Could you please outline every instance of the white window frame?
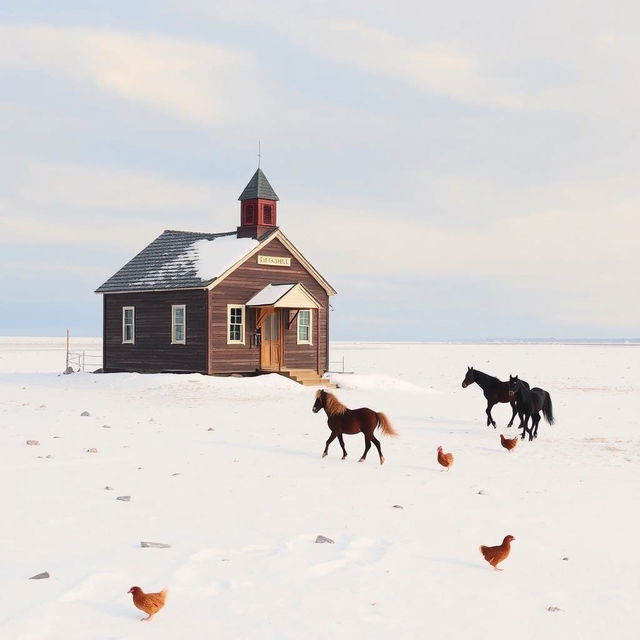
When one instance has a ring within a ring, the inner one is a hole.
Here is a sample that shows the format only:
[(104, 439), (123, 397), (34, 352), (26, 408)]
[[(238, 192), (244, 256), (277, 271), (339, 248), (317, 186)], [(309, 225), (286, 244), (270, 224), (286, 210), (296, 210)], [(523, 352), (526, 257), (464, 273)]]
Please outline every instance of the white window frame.
[[(227, 344), (245, 344), (245, 335), (246, 313), (245, 305), (241, 304), (227, 304), (227, 324), (226, 328)], [(241, 309), (242, 317), (242, 321), (240, 324), (240, 333), (241, 335), (239, 340), (233, 339), (231, 337), (231, 313), (233, 309)]]
[[(303, 344), (312, 345), (313, 343), (312, 337), (313, 333), (313, 309), (299, 309), (297, 316), (297, 327), (296, 331), (297, 337), (297, 344)], [(301, 325), (301, 312), (305, 311), (309, 313), (308, 336), (308, 340), (301, 339), (300, 334), (300, 328), (305, 325)]]
[[(186, 328), (187, 324), (186, 311), (186, 304), (176, 304), (171, 306), (171, 344), (186, 344)], [(183, 338), (180, 340), (176, 338), (176, 312), (179, 308), (183, 310)]]
[[(135, 344), (135, 306), (122, 306), (122, 344)], [(127, 340), (126, 337), (126, 326), (125, 321), (126, 315), (126, 311), (130, 311), (132, 312), (131, 331), (131, 339)]]

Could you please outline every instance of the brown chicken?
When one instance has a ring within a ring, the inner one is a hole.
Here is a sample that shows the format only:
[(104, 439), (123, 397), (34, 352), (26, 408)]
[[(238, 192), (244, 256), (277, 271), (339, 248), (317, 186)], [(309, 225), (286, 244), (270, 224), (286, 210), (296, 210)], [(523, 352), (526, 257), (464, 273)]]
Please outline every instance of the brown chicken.
[(146, 618), (142, 618), (141, 621), (145, 621), (149, 620), (164, 606), (168, 591), (165, 589), (157, 593), (144, 593), (140, 587), (134, 586), (129, 591), (133, 596), (133, 602), (136, 607), (142, 611), (148, 614)]
[(440, 464), (448, 470), (452, 465), (454, 461), (454, 457), (452, 453), (443, 453), (442, 445), (438, 447), (437, 459)]
[(511, 535), (506, 535), (501, 545), (489, 547), (482, 545), (480, 546), (480, 550), (487, 562), (496, 570), (502, 570), (497, 565), (503, 561), (509, 556), (511, 542), (516, 539)]
[(500, 434), (501, 445), (509, 451), (513, 450), (517, 445), (519, 441), (518, 437), (512, 438), (506, 438), (504, 435)]

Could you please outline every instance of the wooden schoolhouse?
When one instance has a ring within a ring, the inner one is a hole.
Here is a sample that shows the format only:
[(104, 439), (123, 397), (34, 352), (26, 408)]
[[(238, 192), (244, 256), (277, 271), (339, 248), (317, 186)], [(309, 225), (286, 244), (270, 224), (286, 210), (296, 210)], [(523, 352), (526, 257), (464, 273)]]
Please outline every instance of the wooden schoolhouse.
[(317, 383), (328, 367), (329, 329), (329, 297), (337, 293), (282, 232), (277, 223), (277, 195), (259, 167), (240, 196), (240, 224), (234, 232), (202, 233), (166, 230), (95, 291), (103, 295), (103, 371), (108, 372), (197, 372), (207, 374), (252, 374), (264, 372), (279, 372), (305, 383)]

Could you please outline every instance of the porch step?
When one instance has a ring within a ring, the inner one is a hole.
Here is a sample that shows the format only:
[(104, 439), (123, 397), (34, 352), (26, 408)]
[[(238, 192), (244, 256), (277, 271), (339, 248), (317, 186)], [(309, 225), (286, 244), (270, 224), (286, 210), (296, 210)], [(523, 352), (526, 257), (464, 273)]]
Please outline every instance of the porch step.
[(281, 370), (280, 374), (285, 376), (305, 386), (323, 386), (329, 388), (336, 388), (336, 385), (327, 379), (321, 377), (315, 370), (292, 369), (287, 370)]

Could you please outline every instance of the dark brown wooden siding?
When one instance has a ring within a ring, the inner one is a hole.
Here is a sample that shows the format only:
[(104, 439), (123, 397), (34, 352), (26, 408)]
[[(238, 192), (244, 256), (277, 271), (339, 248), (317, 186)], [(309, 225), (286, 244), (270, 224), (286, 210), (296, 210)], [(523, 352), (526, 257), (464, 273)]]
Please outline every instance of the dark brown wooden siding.
[(328, 349), (327, 340), (328, 334), (327, 323), (328, 295), (315, 279), (279, 240), (275, 239), (259, 251), (260, 255), (291, 257), (291, 267), (283, 267), (257, 264), (257, 254), (253, 256), (210, 292), (210, 336), (209, 373), (246, 373), (258, 370), (260, 365), (260, 349), (252, 344), (251, 336), (255, 328), (255, 310), (246, 309), (245, 345), (227, 345), (227, 304), (243, 304), (268, 284), (302, 283), (322, 306), (318, 314), (314, 313), (313, 336), (313, 345), (297, 345), (297, 324), (295, 320), (287, 327), (288, 311), (283, 311), (284, 362), (282, 368), (318, 369), (323, 373), (328, 367), (327, 359)]
[[(109, 371), (132, 371), (141, 372), (186, 371), (207, 373), (207, 292), (203, 290), (111, 294), (104, 294), (104, 370)], [(172, 304), (186, 304), (186, 344), (171, 344)], [(122, 344), (122, 309), (126, 306), (133, 306), (135, 310), (135, 343), (131, 344)]]

